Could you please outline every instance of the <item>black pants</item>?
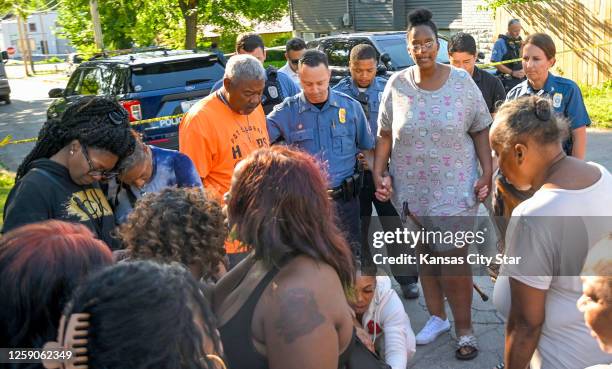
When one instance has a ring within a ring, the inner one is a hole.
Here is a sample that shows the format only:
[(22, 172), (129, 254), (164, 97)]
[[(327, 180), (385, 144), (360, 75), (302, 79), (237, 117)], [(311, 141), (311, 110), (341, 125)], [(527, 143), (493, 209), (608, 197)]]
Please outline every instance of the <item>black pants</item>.
[(347, 201), (341, 198), (333, 200), (339, 223), (338, 226), (345, 236), (352, 249), (353, 255), (356, 258), (360, 257), (361, 242), (360, 237), (360, 205), (358, 197), (355, 197)]
[[(366, 263), (373, 263), (371, 249), (369, 233), (369, 227), (371, 219), (372, 209), (372, 203), (375, 208), (383, 229), (386, 232), (395, 232), (396, 229), (402, 229), (403, 225), (395, 208), (390, 201), (384, 202), (379, 201), (375, 196), (375, 186), (372, 173), (369, 169), (364, 172), (364, 184), (360, 194), (361, 223), (362, 265)], [(406, 270), (399, 270), (402, 266), (393, 264), (391, 268), (392, 273), (399, 284), (404, 285), (418, 282), (418, 276), (406, 276)], [(391, 246), (387, 248), (388, 256), (398, 256), (407, 249), (401, 247)], [(413, 253), (415, 249), (411, 249)]]

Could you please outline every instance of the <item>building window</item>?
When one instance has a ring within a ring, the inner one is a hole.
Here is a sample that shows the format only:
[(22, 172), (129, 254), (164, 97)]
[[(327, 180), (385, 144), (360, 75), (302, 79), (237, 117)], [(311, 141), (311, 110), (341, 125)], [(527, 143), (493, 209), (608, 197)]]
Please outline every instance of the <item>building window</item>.
[(36, 32), (37, 30), (36, 23), (29, 23), (29, 31), (32, 32)]
[(359, 0), (360, 3), (385, 3), (388, 1), (386, 0)]

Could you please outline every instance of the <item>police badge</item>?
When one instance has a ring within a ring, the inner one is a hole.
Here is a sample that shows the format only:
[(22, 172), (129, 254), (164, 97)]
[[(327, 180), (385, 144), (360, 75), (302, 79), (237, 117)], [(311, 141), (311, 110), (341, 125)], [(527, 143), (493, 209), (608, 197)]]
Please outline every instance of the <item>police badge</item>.
[(342, 108), (339, 109), (339, 115), (338, 113), (339, 118), (339, 122), (341, 123), (345, 123), (346, 121), (346, 109)]
[(272, 99), (276, 99), (279, 95), (278, 91), (276, 87), (277, 86), (269, 86), (268, 89), (268, 93)]
[(555, 93), (553, 96), (553, 107), (556, 108), (560, 108), (562, 103), (563, 95), (560, 93)]

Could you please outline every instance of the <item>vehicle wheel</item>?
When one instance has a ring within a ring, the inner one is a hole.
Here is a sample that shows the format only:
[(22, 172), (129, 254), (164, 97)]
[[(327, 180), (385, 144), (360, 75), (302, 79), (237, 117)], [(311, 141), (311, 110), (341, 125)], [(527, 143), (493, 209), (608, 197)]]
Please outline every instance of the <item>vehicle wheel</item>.
[(6, 105), (12, 104), (11, 103), (10, 97), (7, 96), (4, 100)]

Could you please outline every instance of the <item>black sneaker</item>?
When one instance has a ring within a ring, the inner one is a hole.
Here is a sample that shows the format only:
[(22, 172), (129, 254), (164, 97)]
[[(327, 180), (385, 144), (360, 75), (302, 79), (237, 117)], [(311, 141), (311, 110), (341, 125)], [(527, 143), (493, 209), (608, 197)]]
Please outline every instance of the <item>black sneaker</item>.
[(418, 283), (408, 283), (410, 284), (401, 285), (401, 289), (404, 297), (406, 299), (415, 299), (419, 297), (419, 290)]

